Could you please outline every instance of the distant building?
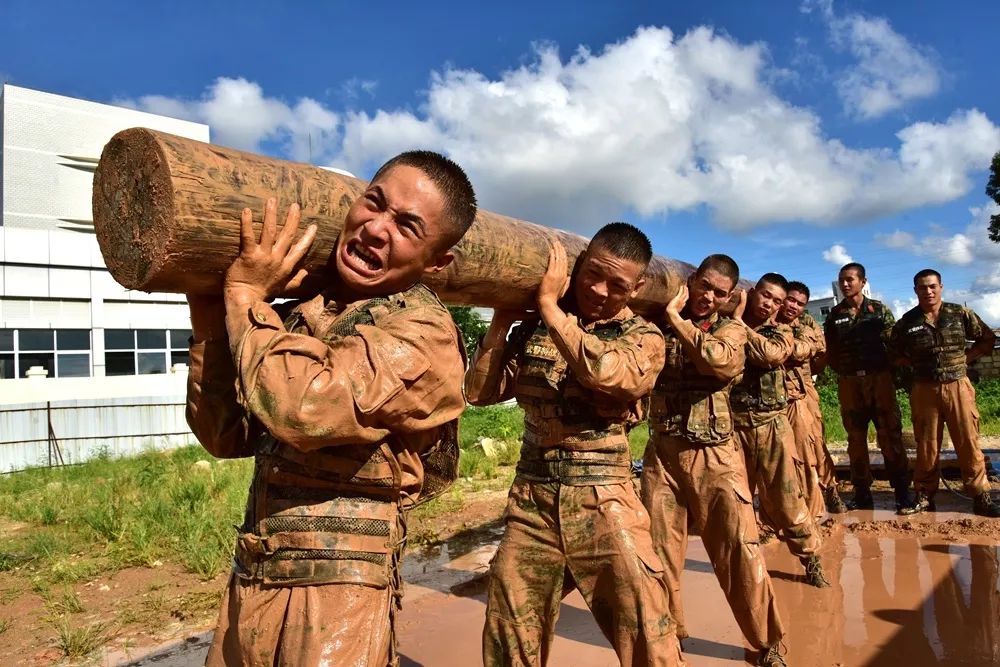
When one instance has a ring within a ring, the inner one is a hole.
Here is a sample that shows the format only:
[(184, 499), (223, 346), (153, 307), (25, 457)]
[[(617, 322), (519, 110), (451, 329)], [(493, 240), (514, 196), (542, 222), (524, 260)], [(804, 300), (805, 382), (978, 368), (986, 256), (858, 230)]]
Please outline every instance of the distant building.
[(129, 291), (117, 284), (107, 271), (93, 229), (91, 202), (92, 178), (104, 145), (117, 131), (139, 125), (207, 142), (210, 134), (207, 125), (6, 85), (0, 94), (0, 151), (0, 332), (0, 400), (5, 380), (24, 378), (33, 365), (47, 370), (49, 384), (63, 378), (126, 375), (166, 374), (174, 364), (186, 364), (190, 322), (183, 296)]

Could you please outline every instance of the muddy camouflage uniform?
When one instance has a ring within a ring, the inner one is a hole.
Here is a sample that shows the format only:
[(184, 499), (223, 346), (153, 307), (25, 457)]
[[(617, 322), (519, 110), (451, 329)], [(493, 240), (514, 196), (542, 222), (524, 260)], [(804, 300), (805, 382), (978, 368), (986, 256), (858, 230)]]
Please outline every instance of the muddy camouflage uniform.
[(321, 295), (310, 301), (274, 308), (260, 301), (246, 313), (251, 324), (239, 341), (215, 340), (191, 344), (187, 415), (191, 428), (208, 451), (221, 458), (255, 456), (255, 467), (244, 522), (239, 531), (234, 564), (207, 665), (346, 665), (372, 667), (398, 664), (392, 624), (402, 593), (397, 564), (405, 538), (403, 511), (425, 492), (425, 468), (455, 472), (457, 418), (465, 406), (461, 385), (464, 368), (462, 341), (450, 315), (430, 290), (418, 285), (402, 293), (343, 305)]
[(819, 397), (813, 381), (811, 362), (824, 354), (826, 349), (825, 340), (822, 329), (811, 315), (803, 313), (789, 324), (797, 343), (796, 348), (785, 363), (785, 389), (788, 401), (787, 415), (795, 440), (797, 477), (808, 507), (813, 516), (821, 516), (825, 511), (824, 490), (836, 485), (834, 466), (825, 442), (823, 420), (819, 405)]
[(966, 492), (975, 496), (989, 489), (983, 455), (979, 445), (979, 413), (976, 402), (976, 391), (967, 376), (966, 341), (973, 340), (973, 345), (992, 350), (996, 336), (974, 311), (958, 304), (942, 303), (936, 324), (930, 324), (919, 307), (911, 309), (894, 326), (889, 343), (890, 355), (912, 368), (914, 381), (910, 396), (910, 400), (917, 454), (914, 475), (914, 489), (932, 499), (940, 480), (939, 458), (944, 426), (946, 425), (958, 458)]
[(789, 325), (765, 323), (748, 334), (745, 368), (732, 389), (731, 396), (736, 438), (742, 448), (746, 461), (750, 490), (759, 494), (761, 521), (774, 529), (793, 554), (804, 560), (817, 553), (821, 541), (799, 482), (799, 469), (804, 467), (804, 462), (795, 460), (798, 454), (792, 429), (786, 414), (788, 400), (786, 392), (784, 362), (793, 355), (803, 358), (809, 357), (812, 347), (808, 341), (795, 338)]
[(682, 665), (674, 623), (669, 613), (662, 563), (654, 552), (649, 533), (649, 521), (632, 482), (628, 430), (641, 419), (640, 400), (650, 389), (663, 363), (663, 340), (659, 331), (625, 308), (614, 318), (581, 326), (574, 317), (553, 331), (534, 321), (516, 327), (504, 347), (478, 349), (465, 386), (472, 405), (488, 405), (515, 397), (525, 413), (523, 444), (505, 515), (506, 529), (491, 567), (482, 657), (486, 666), (543, 666), (547, 661), (562, 597), (576, 585), (623, 665)]
[(883, 455), (888, 477), (897, 494), (907, 488), (907, 459), (902, 440), (900, 411), (896, 398), (893, 372), (890, 367), (885, 345), (895, 321), (891, 312), (883, 303), (866, 297), (857, 311), (846, 299), (832, 308), (824, 324), (828, 363), (838, 375), (838, 392), (842, 421), (847, 433), (852, 482), (856, 489), (869, 489), (873, 481), (868, 450), (868, 424), (873, 421), (876, 428), (878, 445)]
[(776, 645), (784, 633), (769, 576), (759, 548), (759, 537), (743, 454), (734, 437), (730, 395), (731, 385), (744, 368), (747, 335), (743, 325), (717, 315), (698, 321), (686, 320), (679, 331), (661, 322), (666, 344), (666, 361), (651, 396), (649, 420), (650, 440), (646, 448), (642, 478), (642, 498), (650, 516), (653, 542), (666, 567), (671, 612), (678, 624), (678, 636), (688, 637), (682, 606), (680, 577), (684, 568), (689, 529), (700, 535), (721, 586), (737, 622), (748, 642), (757, 650)]

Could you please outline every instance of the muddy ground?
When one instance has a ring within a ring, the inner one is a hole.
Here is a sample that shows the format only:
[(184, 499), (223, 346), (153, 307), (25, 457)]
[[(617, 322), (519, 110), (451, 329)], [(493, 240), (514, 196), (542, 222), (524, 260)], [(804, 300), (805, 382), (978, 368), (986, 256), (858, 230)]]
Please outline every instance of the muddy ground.
[[(984, 520), (969, 513), (970, 503), (944, 490), (937, 497), (939, 513), (903, 518), (893, 515), (891, 492), (878, 485), (875, 511), (854, 512), (836, 517), (825, 526), (824, 566), (833, 586), (819, 591), (801, 583), (801, 567), (781, 543), (771, 541), (764, 551), (788, 633), (786, 643), (788, 665), (849, 666), (1000, 665), (1000, 591), (998, 579), (999, 520)], [(440, 667), (477, 665), (485, 605), (485, 572), (500, 534), (505, 492), (467, 493), (459, 505), (434, 517), (412, 517), (410, 531), (420, 545), (404, 559), (407, 590), (399, 627), (404, 666)], [(225, 577), (206, 582), (167, 566), (129, 570), (74, 586), (85, 611), (77, 615), (80, 622), (106, 622), (107, 649), (85, 663), (112, 665), (128, 664), (186, 667), (202, 664)], [(683, 582), (683, 596), (692, 635), (683, 646), (689, 666), (741, 665), (749, 656), (699, 540), (692, 539)], [(43, 599), (24, 581), (0, 574), (0, 612), (13, 623), (0, 637), (2, 665), (46, 665), (59, 663), (58, 630), (44, 620), (47, 613)], [(564, 602), (549, 665), (600, 666), (618, 664), (578, 594), (572, 594)]]

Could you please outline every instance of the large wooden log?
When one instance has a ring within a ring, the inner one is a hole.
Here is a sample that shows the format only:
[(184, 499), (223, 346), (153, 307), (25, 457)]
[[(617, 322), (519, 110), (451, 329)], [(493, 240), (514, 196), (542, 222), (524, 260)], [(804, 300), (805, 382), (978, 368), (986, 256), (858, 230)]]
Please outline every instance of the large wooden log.
[[(277, 196), (280, 212), (293, 202), (301, 204), (303, 226), (316, 222), (318, 235), (305, 261), (314, 288), (328, 281), (327, 264), (351, 202), (364, 190), (364, 181), (305, 164), (278, 160), (142, 128), (134, 128), (117, 133), (104, 148), (94, 179), (93, 200), (94, 223), (100, 247), (111, 274), (123, 286), (136, 290), (187, 293), (219, 292), (223, 273), (238, 252), (240, 211), (246, 206), (259, 213), (267, 197)], [(480, 209), (474, 224), (455, 250), (456, 259), (448, 269), (426, 280), (445, 302), (499, 308), (533, 307), (533, 294), (547, 266), (549, 241), (558, 238), (566, 248), (571, 263), (586, 246), (587, 238)], [(648, 269), (646, 284), (631, 306), (644, 314), (660, 309), (694, 267), (684, 262), (656, 256)]]

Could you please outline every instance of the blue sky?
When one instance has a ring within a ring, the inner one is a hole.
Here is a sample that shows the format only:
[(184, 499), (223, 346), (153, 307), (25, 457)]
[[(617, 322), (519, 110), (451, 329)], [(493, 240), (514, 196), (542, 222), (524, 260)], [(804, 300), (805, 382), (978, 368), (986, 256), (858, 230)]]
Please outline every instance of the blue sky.
[(366, 178), (384, 157), (417, 145), (448, 152), (469, 170), (485, 208), (585, 233), (612, 219), (627, 219), (648, 231), (657, 253), (695, 262), (709, 252), (728, 252), (749, 276), (776, 270), (823, 293), (846, 257), (866, 263), (874, 291), (899, 309), (910, 307), (912, 273), (929, 265), (942, 271), (948, 298), (972, 304), (992, 324), (1000, 324), (1000, 249), (985, 238), (985, 221), (994, 210), (983, 192), (990, 158), (1000, 147), (1000, 108), (992, 59), (1000, 2), (601, 2), (409, 3), (257, 2), (92, 3), (7, 0), (0, 7), (0, 78), (18, 85), (208, 122), (215, 142), (274, 155), (345, 167)]

